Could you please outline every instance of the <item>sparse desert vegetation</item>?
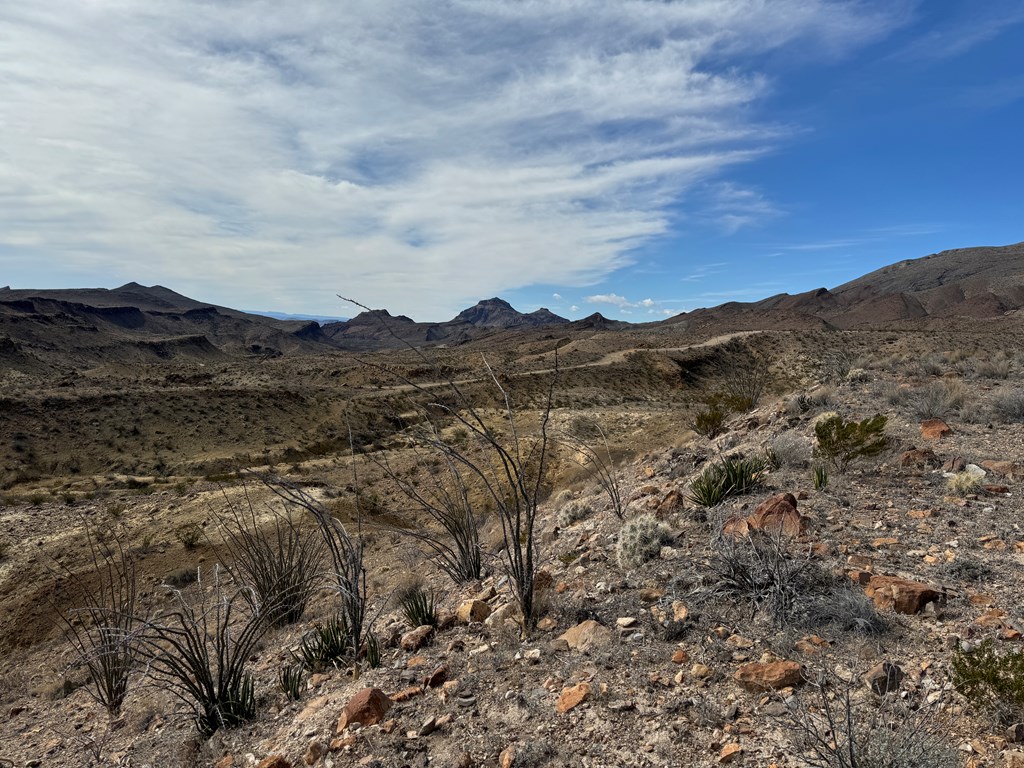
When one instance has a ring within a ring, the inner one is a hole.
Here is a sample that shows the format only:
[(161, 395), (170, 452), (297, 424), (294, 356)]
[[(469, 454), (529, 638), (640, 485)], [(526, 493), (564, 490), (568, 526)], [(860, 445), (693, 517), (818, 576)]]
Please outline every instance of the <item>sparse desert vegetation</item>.
[[(130, 753), (135, 764), (210, 765), (280, 756), (291, 764), (442, 765), (721, 765), (834, 766), (1003, 765), (1018, 719), (1019, 586), (1022, 369), (1015, 357), (985, 353), (1021, 329), (1006, 324), (970, 330), (740, 329), (549, 333), (527, 330), (447, 348), (363, 351), (361, 363), (333, 354), (99, 368), (63, 384), (8, 385), (0, 563), (5, 720), (0, 733), (16, 759), (89, 765)], [(110, 591), (130, 576), (136, 588), (127, 602)]]

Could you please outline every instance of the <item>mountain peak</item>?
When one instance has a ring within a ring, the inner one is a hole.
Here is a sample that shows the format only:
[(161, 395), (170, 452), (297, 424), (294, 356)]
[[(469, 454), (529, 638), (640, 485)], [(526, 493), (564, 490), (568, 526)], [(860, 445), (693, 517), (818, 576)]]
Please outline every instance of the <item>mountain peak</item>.
[(474, 306), (460, 312), (451, 322), (469, 324), (479, 327), (508, 328), (524, 326), (536, 326), (567, 322), (564, 318), (559, 317), (545, 308), (539, 309), (532, 313), (526, 314), (517, 311), (506, 301), (498, 297), (494, 297), (489, 299), (481, 300)]

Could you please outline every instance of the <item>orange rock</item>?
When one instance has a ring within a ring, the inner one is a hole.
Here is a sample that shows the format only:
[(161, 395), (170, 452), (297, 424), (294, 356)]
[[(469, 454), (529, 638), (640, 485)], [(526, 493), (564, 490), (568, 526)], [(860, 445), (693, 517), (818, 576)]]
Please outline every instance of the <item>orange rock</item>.
[(682, 649), (677, 649), (673, 654), (671, 658), (672, 662), (676, 664), (683, 664), (687, 662), (689, 657), (687, 652)]
[(263, 759), (257, 766), (257, 768), (292, 768), (292, 765), (288, 759), (281, 755), (270, 755)]
[(742, 753), (742, 748), (739, 744), (731, 743), (723, 747), (719, 755), (719, 762), (724, 764), (732, 762), (736, 757)]
[(456, 613), (457, 619), (460, 623), (465, 624), (484, 621), (492, 612), (491, 606), (487, 603), (481, 600), (477, 600), (473, 599), (464, 601), (459, 605)]
[(798, 685), (804, 682), (801, 665), (797, 662), (787, 661), (765, 663), (757, 662), (745, 664), (738, 669), (734, 677), (744, 688), (753, 691), (770, 691)]
[(228, 754), (230, 755), (226, 755), (214, 764), (214, 768), (232, 768), (235, 761), (233, 755)]
[(921, 434), (922, 438), (930, 440), (939, 440), (954, 433), (953, 430), (942, 419), (934, 418), (923, 421), (920, 426)]
[(899, 544), (899, 539), (890, 537), (876, 538), (871, 544), (875, 548), (890, 547)]
[(590, 684), (586, 682), (582, 682), (574, 686), (563, 689), (556, 703), (556, 710), (560, 713), (565, 713), (570, 711), (585, 701), (590, 695), (592, 690)]
[(908, 516), (914, 519), (925, 519), (933, 517), (936, 515), (935, 511), (931, 509), (923, 509), (919, 510), (911, 510), (907, 512)]
[(404, 702), (423, 694), (423, 689), (418, 686), (411, 686), (390, 696), (391, 702)]
[(884, 610), (891, 609), (898, 613), (905, 614), (915, 614), (921, 611), (928, 603), (938, 601), (942, 596), (941, 592), (929, 585), (896, 577), (884, 576), (872, 576), (865, 589), (866, 595), (873, 600), (877, 608)]
[(385, 715), (392, 705), (392, 700), (381, 690), (374, 688), (364, 688), (355, 694), (346, 705), (338, 721), (336, 732), (340, 733), (352, 723), (359, 723), (364, 726), (374, 725), (382, 721)]

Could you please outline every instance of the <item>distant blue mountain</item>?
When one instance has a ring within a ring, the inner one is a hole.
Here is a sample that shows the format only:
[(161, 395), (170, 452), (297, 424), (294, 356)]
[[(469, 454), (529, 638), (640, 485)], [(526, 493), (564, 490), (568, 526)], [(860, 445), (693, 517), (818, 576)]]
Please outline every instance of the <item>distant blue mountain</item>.
[(270, 311), (266, 311), (246, 310), (247, 313), (265, 316), (281, 320), (291, 320), (316, 321), (322, 325), (327, 323), (338, 322), (346, 322), (349, 318), (342, 317), (298, 314), (293, 314)]

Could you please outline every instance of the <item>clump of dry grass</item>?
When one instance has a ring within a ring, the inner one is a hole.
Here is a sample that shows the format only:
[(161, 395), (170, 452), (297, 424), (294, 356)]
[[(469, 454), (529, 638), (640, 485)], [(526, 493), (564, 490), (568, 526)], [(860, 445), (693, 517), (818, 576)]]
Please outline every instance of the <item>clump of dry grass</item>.
[(947, 480), (947, 489), (952, 493), (959, 496), (965, 496), (977, 492), (983, 482), (981, 476), (966, 471), (953, 474)]

